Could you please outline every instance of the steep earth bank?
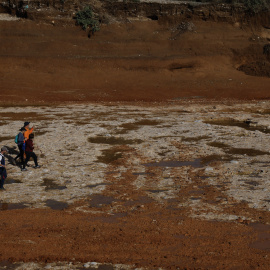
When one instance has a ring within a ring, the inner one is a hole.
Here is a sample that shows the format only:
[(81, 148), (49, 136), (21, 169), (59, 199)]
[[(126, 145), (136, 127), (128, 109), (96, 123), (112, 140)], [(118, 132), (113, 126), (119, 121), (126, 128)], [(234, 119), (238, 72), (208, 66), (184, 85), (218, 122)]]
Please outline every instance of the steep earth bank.
[[(101, 101), (165, 101), (186, 98), (198, 97), (208, 99), (234, 98), (239, 99), (269, 99), (269, 80), (270, 68), (269, 57), (263, 48), (269, 43), (270, 33), (267, 13), (251, 18), (242, 9), (230, 8), (225, 5), (196, 5), (144, 3), (94, 2), (93, 8), (103, 23), (100, 31), (89, 39), (87, 33), (76, 26), (72, 17), (86, 2), (73, 4), (66, 0), (63, 8), (50, 2), (45, 6), (32, 1), (27, 11), (29, 19), (14, 21), (0, 20), (0, 57), (1, 61), (0, 78), (1, 102), (10, 103), (35, 103)], [(8, 7), (1, 9), (7, 12)]]

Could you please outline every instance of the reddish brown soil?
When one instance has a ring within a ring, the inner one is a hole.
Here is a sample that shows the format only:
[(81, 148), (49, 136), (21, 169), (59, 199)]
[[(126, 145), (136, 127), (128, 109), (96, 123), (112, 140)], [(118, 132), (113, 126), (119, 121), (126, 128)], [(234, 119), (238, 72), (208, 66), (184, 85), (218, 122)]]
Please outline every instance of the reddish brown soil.
[[(206, 221), (187, 217), (193, 210), (186, 207), (179, 208), (178, 204), (190, 199), (192, 195), (189, 188), (193, 188), (194, 184), (200, 185), (202, 180), (193, 174), (194, 181), (191, 186), (182, 190), (179, 199), (162, 204), (155, 202), (140, 190), (134, 190), (133, 182), (135, 176), (130, 172), (123, 174), (119, 182), (114, 179), (103, 194), (104, 198), (114, 198), (112, 203), (107, 204), (96, 196), (77, 203), (62, 211), (30, 209), (0, 211), (0, 238), (0, 261), (19, 261), (30, 262), (35, 261), (45, 263), (63, 261), (82, 262), (95, 261), (103, 263), (126, 264), (153, 269), (160, 267), (167, 269), (269, 269), (269, 240), (270, 226), (262, 224), (269, 221), (269, 212), (251, 209), (245, 203), (235, 203), (223, 211), (236, 215), (243, 215), (250, 219), (258, 221), (258, 225), (239, 220), (235, 222)], [(205, 186), (205, 199), (211, 201), (222, 194), (210, 186)], [(123, 161), (109, 168), (112, 172), (117, 170), (117, 165), (128, 166)], [(121, 210), (114, 214), (108, 214), (115, 204)], [(108, 180), (112, 176), (108, 175)], [(103, 206), (98, 205), (103, 202)]]
[[(3, 204), (0, 213), (0, 251), (0, 261), (22, 262), (31, 262), (35, 261), (45, 263), (62, 261), (83, 262), (95, 261), (103, 263), (126, 264), (149, 269), (156, 269), (160, 267), (167, 269), (269, 269), (269, 248), (270, 226), (264, 223), (269, 223), (269, 212), (257, 209), (253, 209), (243, 202), (235, 202), (223, 208), (224, 213), (241, 216), (245, 216), (248, 220), (226, 221), (207, 221), (188, 217), (194, 211), (190, 208), (178, 205), (190, 199), (194, 195), (190, 192), (196, 186), (204, 185), (202, 178), (195, 174), (190, 174), (193, 180), (191, 185), (181, 189), (178, 198), (164, 203), (156, 202), (146, 195), (144, 191), (134, 189), (133, 183), (136, 177), (131, 170), (123, 173), (120, 180), (113, 178), (113, 172), (117, 173), (118, 166), (128, 166), (128, 156), (136, 154), (126, 146), (126, 157), (117, 161), (108, 167), (107, 179), (110, 183), (102, 195), (95, 195), (77, 203), (64, 210), (25, 209), (17, 210), (5, 210)], [(226, 195), (209, 185), (204, 187), (204, 200), (219, 205), (217, 199)]]
[[(266, 69), (269, 65), (263, 53), (263, 45), (267, 43), (268, 32), (255, 32), (250, 29), (241, 29), (235, 24), (194, 21), (195, 31), (180, 33), (172, 29), (176, 26), (156, 21), (133, 22), (124, 24), (116, 24), (105, 26), (93, 38), (87, 39), (87, 33), (72, 25), (64, 27), (47, 24), (38, 24), (32, 21), (6, 22), (0, 21), (0, 62), (0, 84), (1, 102), (15, 103), (22, 102), (34, 103), (106, 101), (164, 101), (192, 97), (200, 97), (214, 99), (232, 98), (239, 99), (267, 99), (270, 95), (269, 91), (270, 81), (268, 77), (250, 76), (236, 69), (240, 67), (244, 70), (256, 69), (255, 75), (267, 75)], [(263, 70), (253, 66), (256, 60), (258, 65), (265, 63)], [(258, 40), (257, 35), (265, 36)]]
[[(265, 41), (253, 40), (254, 34), (250, 29), (244, 30), (226, 23), (194, 22), (197, 32), (187, 32), (176, 36), (171, 30), (173, 26), (152, 21), (138, 22), (105, 26), (93, 38), (88, 39), (86, 33), (73, 26), (66, 27), (40, 24), (30, 21), (0, 22), (0, 98), (2, 104), (47, 104), (68, 102), (117, 101), (164, 101), (200, 97), (208, 99), (232, 99), (245, 100), (270, 98), (270, 78), (249, 76), (236, 69), (241, 65), (263, 58), (262, 48)], [(138, 199), (145, 194), (136, 194), (128, 183), (123, 183), (122, 188), (108, 189), (108, 196), (126, 192), (133, 203), (123, 202), (123, 217), (114, 218), (104, 214), (85, 213), (76, 211), (74, 205), (68, 210), (61, 211), (30, 209), (0, 211), (0, 260), (49, 262), (54, 261), (91, 261), (132, 264), (151, 268), (180, 269), (268, 269), (270, 263), (269, 250), (255, 245), (258, 240), (258, 232), (246, 224), (229, 222), (214, 222), (192, 219), (188, 217), (190, 209), (179, 210), (149, 201), (143, 202)], [(243, 214), (251, 219), (264, 223), (269, 222), (269, 215), (238, 204), (229, 212), (238, 215)], [(126, 175), (126, 181), (130, 180), (131, 175)], [(77, 204), (87, 205), (88, 201)], [(182, 195), (187, 196), (188, 191)]]
[(127, 217), (118, 220), (108, 217), (96, 217), (90, 214), (76, 213), (69, 213), (65, 211), (41, 210), (16, 210), (0, 212), (1, 218), (1, 260), (20, 261), (33, 261), (46, 262), (69, 261), (82, 262), (93, 261), (118, 264), (116, 263), (132, 264), (156, 269), (161, 266), (167, 269), (218, 269), (269, 269), (269, 252), (249, 247), (251, 243), (256, 241), (256, 233), (246, 225), (222, 222), (212, 222), (196, 220), (181, 216), (181, 212), (170, 210), (150, 203), (146, 208), (133, 213), (129, 213)]

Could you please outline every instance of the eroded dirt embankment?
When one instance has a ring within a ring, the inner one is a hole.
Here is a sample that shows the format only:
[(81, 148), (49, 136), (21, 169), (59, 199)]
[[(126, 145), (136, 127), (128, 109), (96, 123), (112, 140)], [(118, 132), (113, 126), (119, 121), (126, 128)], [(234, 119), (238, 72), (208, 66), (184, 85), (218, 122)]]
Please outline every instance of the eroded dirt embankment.
[[(121, 17), (110, 24), (102, 24), (101, 30), (88, 40), (86, 32), (75, 26), (72, 18), (58, 20), (59, 16), (52, 13), (50, 8), (35, 12), (47, 11), (38, 20), (0, 21), (0, 58), (1, 62), (0, 75), (1, 102), (18, 103), (33, 103), (107, 101), (165, 101), (182, 98), (199, 97), (210, 99), (234, 98), (239, 99), (269, 99), (269, 57), (263, 53), (264, 47), (268, 42), (270, 35), (267, 21), (264, 23), (248, 25), (235, 15), (219, 12), (216, 19), (211, 17), (214, 13), (209, 13), (207, 20), (194, 12), (191, 17), (188, 13), (168, 15), (160, 9), (158, 15), (141, 14), (139, 8), (134, 15), (128, 13), (114, 14), (113, 8), (108, 18), (112, 21), (113, 15)], [(149, 5), (156, 11), (156, 4)]]
[(174, 99), (198, 96), (206, 98), (215, 98), (260, 99), (269, 98), (269, 78), (249, 76), (237, 69), (240, 65), (258, 58), (262, 61), (263, 57), (263, 46), (268, 35), (267, 31), (256, 34), (248, 29), (243, 30), (236, 25), (220, 23), (193, 21), (191, 30), (184, 33), (179, 32), (175, 25), (161, 24), (157, 21), (134, 21), (127, 24), (115, 24), (104, 26), (93, 38), (88, 39), (85, 32), (74, 26), (66, 27), (61, 27), (22, 20), (17, 22), (0, 22), (1, 26), (1, 59), (0, 74), (1, 102), (38, 103), (80, 101), (164, 101)]

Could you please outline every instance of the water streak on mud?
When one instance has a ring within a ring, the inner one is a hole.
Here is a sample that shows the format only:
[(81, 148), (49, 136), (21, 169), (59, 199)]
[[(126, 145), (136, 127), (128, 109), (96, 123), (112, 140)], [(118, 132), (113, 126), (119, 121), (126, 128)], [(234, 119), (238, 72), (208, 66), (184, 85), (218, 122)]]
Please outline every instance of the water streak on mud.
[(258, 249), (266, 251), (270, 251), (270, 225), (258, 223), (251, 223), (249, 226), (253, 228), (258, 234), (258, 239), (249, 246), (252, 248)]
[(64, 202), (60, 202), (55, 200), (48, 199), (50, 200), (46, 200), (46, 203), (45, 201), (46, 206), (52, 209), (53, 210), (63, 210), (67, 208), (68, 206), (68, 204)]
[(19, 209), (23, 209), (28, 207), (23, 203), (0, 203), (0, 211), (10, 210)]
[(270, 129), (266, 127), (262, 126), (252, 125), (248, 124), (246, 121), (238, 121), (231, 119), (221, 119), (219, 120), (214, 120), (204, 121), (204, 123), (214, 125), (227, 126), (234, 127), (238, 127), (251, 131), (259, 131), (263, 133), (268, 134), (270, 133)]

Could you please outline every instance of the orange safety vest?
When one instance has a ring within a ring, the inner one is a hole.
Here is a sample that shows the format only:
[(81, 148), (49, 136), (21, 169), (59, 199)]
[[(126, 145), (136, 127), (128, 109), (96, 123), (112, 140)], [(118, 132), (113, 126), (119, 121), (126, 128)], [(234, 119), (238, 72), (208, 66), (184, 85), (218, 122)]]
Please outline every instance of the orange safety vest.
[(28, 140), (29, 138), (29, 136), (34, 130), (33, 126), (31, 129), (26, 128), (26, 131), (24, 133), (25, 140)]

